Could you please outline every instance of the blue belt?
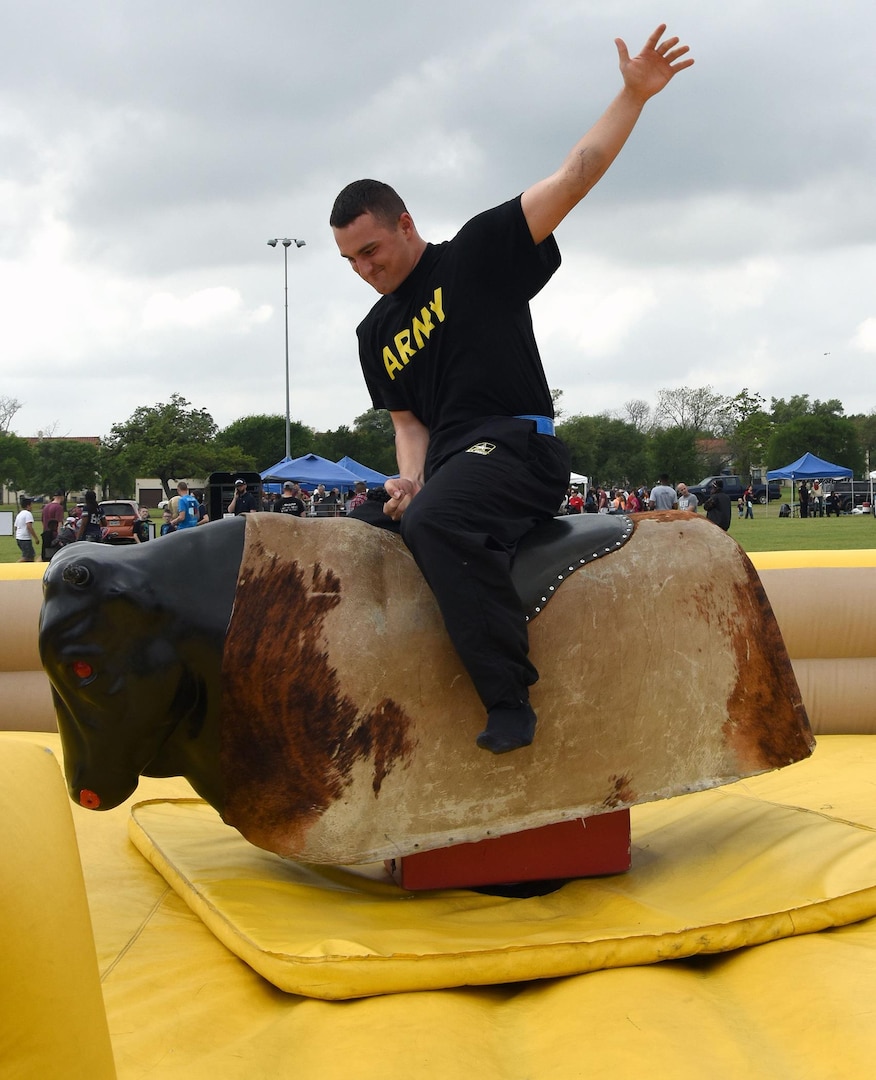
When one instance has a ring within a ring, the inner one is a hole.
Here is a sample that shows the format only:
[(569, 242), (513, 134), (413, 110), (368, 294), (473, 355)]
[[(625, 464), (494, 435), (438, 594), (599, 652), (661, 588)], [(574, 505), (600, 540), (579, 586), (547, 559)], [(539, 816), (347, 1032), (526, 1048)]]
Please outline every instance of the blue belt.
[(554, 421), (550, 417), (539, 415), (530, 415), (519, 415), (514, 418), (527, 420), (535, 422), (537, 433), (554, 436), (555, 434)]

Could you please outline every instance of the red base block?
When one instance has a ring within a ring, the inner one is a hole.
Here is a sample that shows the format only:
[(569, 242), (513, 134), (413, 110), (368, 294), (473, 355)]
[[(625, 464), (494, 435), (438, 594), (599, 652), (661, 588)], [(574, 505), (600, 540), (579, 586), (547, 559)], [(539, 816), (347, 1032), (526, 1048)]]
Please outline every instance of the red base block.
[(534, 829), (460, 845), (417, 853), (386, 861), (386, 868), (399, 886), (409, 890), (457, 888), (604, 875), (624, 872), (630, 868), (630, 815), (627, 809), (582, 819), (561, 822)]

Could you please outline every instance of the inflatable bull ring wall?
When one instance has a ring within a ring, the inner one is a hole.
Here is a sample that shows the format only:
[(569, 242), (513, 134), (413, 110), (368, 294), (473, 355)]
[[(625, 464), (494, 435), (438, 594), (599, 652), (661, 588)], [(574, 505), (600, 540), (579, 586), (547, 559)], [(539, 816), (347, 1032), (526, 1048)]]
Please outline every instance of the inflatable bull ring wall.
[(532, 693), (540, 727), (534, 746), (499, 759), (475, 749), (472, 739), (482, 725), (482, 707), (444, 631), (437, 604), (399, 537), (354, 520), (302, 520), (264, 513), (229, 519), (131, 548), (76, 544), (56, 554), (45, 575), (39, 649), (53, 689), (70, 796), (84, 807), (109, 810), (131, 796), (141, 776), (182, 776), (250, 842), (278, 854), (314, 863), (366, 863), (606, 812), (713, 786), (807, 758), (815, 745), (784, 643), (757, 574), (742, 549), (721, 530), (697, 515), (655, 512), (632, 519), (583, 516), (548, 522), (522, 546), (516, 565), (521, 601), (530, 615), (531, 654), (541, 676)]

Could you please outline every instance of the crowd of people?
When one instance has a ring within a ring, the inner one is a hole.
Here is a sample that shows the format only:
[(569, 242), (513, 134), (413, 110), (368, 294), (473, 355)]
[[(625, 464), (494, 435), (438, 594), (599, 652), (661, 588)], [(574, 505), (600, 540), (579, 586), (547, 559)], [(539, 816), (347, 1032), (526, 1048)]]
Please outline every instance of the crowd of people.
[[(86, 491), (82, 502), (76, 504), (68, 514), (66, 510), (67, 492), (59, 489), (41, 510), (41, 535), (36, 531), (32, 497), (22, 496), (19, 501), (20, 508), (14, 523), (14, 535), (21, 554), (19, 562), (35, 562), (38, 547), (42, 552), (42, 561), (48, 562), (59, 549), (75, 542), (101, 542), (107, 537), (107, 522), (94, 491)], [(343, 493), (336, 487), (329, 490), (321, 483), (310, 493), (295, 482), (286, 482), (280, 493), (264, 493), (260, 502), (243, 479), (237, 479), (227, 511), (235, 516), (260, 511), (287, 513), (297, 516), (334, 517), (351, 513), (365, 503), (369, 493), (365, 481), (357, 482), (351, 491)], [(177, 485), (177, 494), (161, 505), (162, 520), (157, 532), (161, 538), (174, 532), (206, 524), (210, 519), (204, 491), (190, 491), (186, 482), (182, 481)], [(150, 510), (143, 506), (132, 526), (133, 543), (146, 543), (151, 537)], [(381, 497), (378, 501), (381, 505), (387, 497), (384, 489), (380, 488)]]
[[(227, 511), (236, 516), (253, 512), (277, 512), (302, 517), (334, 517), (350, 515), (367, 520), (380, 514), (389, 496), (383, 487), (368, 487), (362, 480), (347, 492), (319, 483), (311, 492), (293, 480), (284, 483), (281, 492), (263, 492), (260, 502), (243, 479), (237, 479)], [(21, 509), (15, 521), (15, 537), (21, 552), (20, 562), (34, 562), (37, 547), (42, 547), (42, 560), (48, 562), (57, 550), (75, 541), (95, 542), (104, 539), (106, 524), (94, 491), (86, 491), (83, 504), (77, 504), (67, 516), (65, 509), (66, 492), (60, 490), (44, 505), (41, 516), (42, 536), (36, 534), (31, 498), (23, 496), (20, 501)], [(569, 486), (559, 514), (633, 514), (653, 510), (699, 511), (699, 501), (683, 482), (673, 486), (665, 473), (652, 488), (643, 484), (633, 489)], [(210, 522), (204, 491), (190, 491), (185, 481), (178, 483), (177, 494), (162, 506), (162, 521), (157, 534), (162, 537), (179, 530)], [(817, 480), (810, 487), (800, 484), (800, 516), (840, 515), (838, 496), (824, 496)], [(718, 480), (702, 505), (708, 518), (728, 531), (732, 514), (730, 499), (722, 490)], [(132, 530), (134, 542), (141, 543), (150, 539), (150, 510), (142, 508)], [(751, 487), (737, 502), (738, 518), (753, 518), (754, 493)]]
[(805, 480), (801, 481), (797, 490), (800, 518), (831, 516), (833, 514), (839, 517), (842, 511), (842, 502), (838, 493), (834, 491), (825, 496), (819, 480), (815, 479), (809, 486)]
[[(680, 510), (698, 513), (699, 501), (683, 482), (671, 486), (668, 474), (662, 474), (650, 489), (645, 484), (633, 489), (595, 487), (582, 491), (581, 486), (570, 486), (560, 509), (560, 514), (594, 513), (611, 514), (630, 514), (656, 510)], [(723, 491), (723, 483), (718, 479), (713, 484), (703, 505), (707, 518), (725, 530), (729, 530), (732, 513), (730, 499)], [(753, 517), (753, 490), (750, 486), (743, 499), (739, 500), (740, 516)]]
[(327, 490), (325, 484), (319, 483), (311, 493), (300, 486), (297, 482), (286, 481), (280, 493), (264, 492), (261, 510), (269, 512), (279, 512), (302, 517), (310, 516), (319, 517), (336, 517), (346, 515), (366, 501), (367, 494), (367, 484), (363, 481), (357, 482), (351, 490), (342, 493), (338, 487), (333, 487)]
[[(18, 562), (34, 562), (36, 558), (36, 548), (41, 548), (41, 560), (48, 563), (58, 550), (75, 542), (102, 542), (106, 536), (107, 523), (94, 491), (85, 492), (83, 503), (75, 505), (68, 515), (65, 508), (67, 493), (60, 489), (43, 507), (41, 515), (42, 535), (38, 535), (35, 529), (35, 521), (32, 509), (33, 499), (27, 496), (20, 497), (20, 510), (15, 520), (14, 529), (15, 538), (21, 553)], [(144, 507), (132, 527), (133, 542), (141, 543), (149, 539), (149, 511)]]

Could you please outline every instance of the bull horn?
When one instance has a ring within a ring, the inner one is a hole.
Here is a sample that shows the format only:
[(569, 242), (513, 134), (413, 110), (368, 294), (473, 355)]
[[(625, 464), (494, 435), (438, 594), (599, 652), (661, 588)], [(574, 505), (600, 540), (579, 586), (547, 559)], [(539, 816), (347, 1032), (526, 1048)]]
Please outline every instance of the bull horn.
[(84, 586), (90, 583), (92, 576), (91, 572), (86, 566), (79, 564), (73, 564), (64, 568), (62, 575), (63, 580), (68, 584), (75, 586)]

